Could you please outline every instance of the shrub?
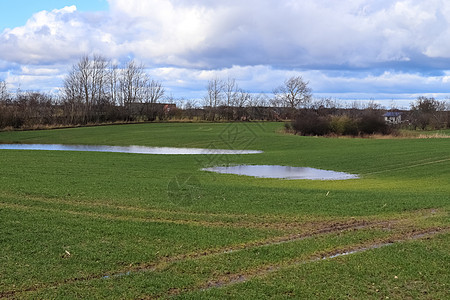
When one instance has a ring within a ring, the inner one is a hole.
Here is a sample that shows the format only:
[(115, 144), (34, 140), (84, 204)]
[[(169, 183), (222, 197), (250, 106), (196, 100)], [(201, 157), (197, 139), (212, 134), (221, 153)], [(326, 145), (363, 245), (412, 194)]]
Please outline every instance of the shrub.
[[(351, 117), (347, 115), (335, 116), (320, 116), (317, 112), (310, 110), (302, 110), (298, 112), (294, 121), (292, 127), (296, 134), (305, 135), (317, 135), (321, 136), (329, 134), (359, 136), (357, 135), (363, 135), (382, 134), (384, 135), (393, 133), (393, 128), (386, 123), (380, 111), (378, 110), (368, 109), (357, 117)], [(284, 126), (288, 130), (288, 126)]]
[(361, 117), (358, 122), (358, 128), (360, 134), (369, 134), (367, 135), (376, 134), (381, 134), (385, 135), (390, 133), (391, 129), (389, 125), (384, 120), (380, 111), (372, 110), (366, 110)]
[(344, 116), (332, 116), (331, 119), (330, 124), (330, 128), (331, 132), (336, 134), (339, 135), (351, 135), (355, 136), (358, 135), (358, 126), (357, 122), (353, 119), (346, 115), (342, 115)]
[(323, 116), (319, 116), (316, 112), (304, 110), (298, 112), (293, 123), (293, 128), (297, 134), (306, 135), (325, 135), (330, 133), (330, 122), (328, 117)]

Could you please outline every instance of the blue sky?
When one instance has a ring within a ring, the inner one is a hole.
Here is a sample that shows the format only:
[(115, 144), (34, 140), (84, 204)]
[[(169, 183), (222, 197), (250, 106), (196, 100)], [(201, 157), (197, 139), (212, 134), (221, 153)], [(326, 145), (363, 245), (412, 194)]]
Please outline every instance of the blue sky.
[(23, 26), (30, 17), (35, 13), (44, 10), (50, 11), (56, 8), (61, 8), (67, 6), (76, 5), (79, 11), (104, 11), (108, 10), (108, 4), (107, 0), (48, 0), (0, 0), (0, 31), (8, 27), (11, 28), (21, 26)]
[(177, 98), (202, 99), (207, 81), (212, 78), (235, 78), (241, 87), (253, 93), (264, 92), (268, 94), (288, 77), (300, 75), (309, 81), (315, 97), (330, 97), (341, 101), (374, 100), (386, 105), (406, 106), (420, 95), (445, 99), (450, 97), (450, 0), (358, 0), (346, 1), (324, 0), (232, 0), (224, 1), (202, 0), (90, 0), (83, 1), (49, 0), (44, 1), (0, 0), (0, 80), (5, 80), (11, 89), (57, 91), (71, 66), (84, 54), (100, 54), (121, 63), (131, 57), (145, 64), (152, 77), (163, 82), (169, 94)]

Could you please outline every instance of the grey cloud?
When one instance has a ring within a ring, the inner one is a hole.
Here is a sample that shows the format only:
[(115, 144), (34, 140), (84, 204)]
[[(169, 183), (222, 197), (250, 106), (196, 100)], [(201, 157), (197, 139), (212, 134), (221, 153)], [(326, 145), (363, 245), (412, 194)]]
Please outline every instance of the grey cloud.
[[(292, 1), (239, 1), (233, 0), (225, 2), (207, 1), (151, 0), (145, 2), (136, 0), (110, 0), (111, 10), (102, 14), (84, 13), (66, 9), (47, 13), (46, 18), (42, 15), (19, 30), (6, 31), (0, 35), (0, 58), (16, 61), (25, 61), (31, 56), (46, 60), (58, 60), (94, 51), (111, 55), (126, 55), (132, 53), (151, 63), (210, 68), (229, 67), (233, 65), (255, 65), (264, 64), (287, 68), (369, 68), (374, 66), (395, 67), (399, 65), (413, 68), (418, 64), (414, 59), (423, 54), (434, 65), (430, 68), (447, 68), (448, 60), (441, 64), (443, 58), (450, 59), (450, 45), (442, 41), (442, 37), (450, 36), (449, 19), (443, 12), (450, 10), (450, 3), (438, 0), (425, 2), (416, 0), (390, 1), (362, 0), (349, 2), (316, 0)], [(53, 44), (55, 52), (49, 51), (47, 57), (42, 53), (38, 53), (45, 43)], [(49, 22), (57, 33), (50, 34), (50, 26), (44, 22)], [(72, 49), (68, 55), (63, 55), (63, 49)], [(49, 36), (41, 41), (43, 32)]]
[[(174, 74), (168, 81), (173, 91), (182, 89), (203, 90), (206, 78), (215, 74), (229, 75), (244, 78), (241, 83), (251, 91), (258, 92), (262, 90), (270, 92), (272, 88), (287, 76), (298, 73), (309, 79), (316, 92), (328, 92), (347, 93), (355, 91), (406, 93), (409, 88), (413, 92), (444, 91), (443, 81), (450, 64), (450, 2), (442, 0), (365, 0), (345, 1), (323, 0), (292, 0), (288, 1), (256, 0), (203, 1), (199, 0), (109, 0), (111, 10), (100, 13), (79, 12), (71, 8), (38, 13), (22, 27), (6, 30), (0, 34), (0, 60), (10, 64), (33, 64), (37, 65), (63, 63), (70, 65), (85, 53), (98, 53), (120, 61), (133, 57), (154, 68), (169, 67)], [(175, 77), (177, 73), (184, 82), (180, 85)]]

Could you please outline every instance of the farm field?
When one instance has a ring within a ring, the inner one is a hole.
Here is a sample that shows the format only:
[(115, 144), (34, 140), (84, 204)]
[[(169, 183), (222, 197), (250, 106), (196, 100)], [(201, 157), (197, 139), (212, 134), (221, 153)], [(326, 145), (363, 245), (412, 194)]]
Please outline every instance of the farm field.
[[(267, 298), (436, 299), (449, 298), (450, 280), (450, 138), (412, 139), (374, 139), (301, 137), (283, 133), (283, 123), (168, 123), (107, 126), (36, 131), (0, 132), (0, 143), (25, 143), (179, 147), (263, 150), (262, 154), (228, 155), (158, 155), (88, 152), (0, 150), (0, 298), (99, 298), (262, 299)], [(361, 175), (359, 179), (339, 181), (283, 180), (204, 172), (200, 168), (229, 164), (281, 165), (325, 169)]]

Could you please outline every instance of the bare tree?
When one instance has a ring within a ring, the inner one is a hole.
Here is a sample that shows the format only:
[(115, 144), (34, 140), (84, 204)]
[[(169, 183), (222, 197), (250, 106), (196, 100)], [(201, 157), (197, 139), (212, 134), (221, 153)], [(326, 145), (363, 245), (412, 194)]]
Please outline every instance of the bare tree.
[[(66, 102), (72, 103), (72, 107), (82, 110), (81, 114), (84, 120), (82, 122), (94, 121), (93, 119), (98, 117), (101, 105), (107, 97), (107, 68), (109, 64), (106, 58), (99, 55), (94, 55), (92, 59), (87, 55), (84, 55), (75, 66), (74, 65), (71, 71), (66, 77), (64, 81), (64, 88), (63, 92)], [(75, 103), (81, 103), (84, 105), (75, 105)]]
[(267, 106), (273, 102), (269, 100), (267, 95), (264, 93), (262, 92), (258, 94), (254, 94), (250, 95), (248, 103), (248, 106), (253, 106), (257, 107), (258, 106), (263, 107)]
[(7, 101), (10, 100), (10, 96), (8, 91), (6, 82), (4, 81), (0, 81), (0, 129), (7, 126), (11, 126), (11, 116), (10, 109), (9, 109)]
[(119, 97), (120, 93), (119, 78), (119, 67), (118, 65), (114, 63), (110, 63), (109, 66), (108, 74), (107, 79), (109, 83), (109, 94), (111, 98), (111, 102), (115, 105), (118, 105), (123, 106), (123, 101), (121, 104), (121, 97)]
[(296, 77), (291, 77), (285, 80), (284, 84), (276, 88), (273, 92), (275, 96), (275, 100), (279, 103), (282, 103), (283, 105), (292, 109), (298, 108), (308, 103), (311, 99), (312, 95), (311, 90), (308, 86), (309, 82), (305, 82), (301, 76), (294, 76)]
[(224, 94), (224, 100), (222, 104), (222, 106), (220, 110), (223, 117), (228, 120), (231, 120), (235, 118), (236, 112), (235, 106), (237, 94), (238, 94), (238, 89), (239, 89), (235, 79), (233, 78), (228, 78), (227, 80), (223, 82)]
[(248, 104), (251, 98), (251, 94), (246, 91), (242, 89), (238, 88), (235, 93), (233, 99), (232, 105), (239, 108), (244, 107)]
[(0, 101), (4, 101), (8, 100), (10, 96), (8, 91), (6, 82), (4, 81), (0, 81)]
[(157, 116), (161, 119), (164, 118), (164, 109), (160, 106), (156, 105), (159, 100), (164, 96), (165, 90), (161, 83), (152, 79), (151, 81), (148, 77), (145, 80), (145, 84), (143, 88), (142, 95), (142, 110), (141, 115), (145, 115), (148, 120), (152, 121), (156, 120)]
[(145, 116), (150, 109), (151, 104), (155, 103), (164, 96), (165, 91), (160, 82), (153, 80), (146, 74), (144, 65), (136, 63), (134, 60), (129, 61), (123, 69), (100, 55), (94, 55), (92, 58), (85, 55), (75, 64), (70, 72), (64, 80), (63, 101), (65, 105), (65, 109), (71, 117), (72, 122), (76, 119), (81, 119), (81, 122), (97, 122), (105, 120), (108, 114), (112, 114), (114, 119), (120, 118), (124, 120), (129, 120), (134, 115)]
[(215, 108), (220, 105), (221, 100), (222, 102), (223, 96), (224, 84), (222, 80), (218, 78), (214, 78), (214, 79), (209, 80), (207, 86), (207, 94), (205, 97), (205, 105), (210, 107)]
[(87, 55), (82, 57), (76, 66), (74, 70), (75, 79), (79, 81), (78, 84), (80, 85), (82, 93), (82, 98), (85, 104), (85, 117), (90, 108), (91, 104), (90, 91), (90, 87), (92, 72), (90, 59)]
[(223, 82), (224, 89), (225, 95), (225, 102), (224, 104), (229, 107), (229, 106), (233, 106), (233, 104), (237, 95), (238, 89), (239, 89), (235, 79), (233, 78), (228, 78), (227, 81)]
[(101, 103), (106, 97), (107, 89), (108, 85), (107, 84), (107, 76), (108, 70), (107, 70), (109, 63), (106, 58), (99, 55), (94, 55), (93, 60), (91, 66), (92, 70), (91, 87), (91, 97), (93, 105), (97, 105)]
[(249, 102), (251, 98), (251, 94), (244, 90), (240, 88), (237, 88), (233, 95), (231, 106), (232, 113), (231, 118), (234, 120), (242, 120), (246, 119), (246, 109), (245, 107)]
[(161, 82), (157, 81), (156, 81), (152, 79), (152, 80), (147, 81), (144, 92), (144, 103), (149, 103), (154, 104), (164, 97), (165, 91), (164, 87), (162, 86)]
[(423, 96), (419, 96), (415, 103), (411, 103), (411, 109), (410, 111), (412, 124), (415, 128), (419, 128), (423, 130), (429, 127), (435, 129), (439, 129), (447, 126), (445, 108), (446, 110), (446, 105), (445, 101), (439, 101), (433, 98), (428, 98)]
[(87, 85), (82, 82), (83, 77), (79, 69), (80, 63), (76, 64), (64, 79), (63, 96), (63, 100), (65, 108), (65, 113), (68, 119), (67, 121), (71, 124), (85, 121), (87, 108), (86, 107), (88, 100), (85, 99), (87, 94), (88, 97), (90, 93), (85, 93), (85, 89), (87, 89)]
[(123, 70), (120, 79), (120, 84), (124, 105), (127, 106), (133, 103), (139, 103), (143, 102), (144, 96), (145, 87), (148, 81), (148, 77), (143, 70), (145, 69), (143, 64), (137, 64), (134, 60), (130, 60), (127, 64)]
[(205, 105), (208, 111), (208, 118), (210, 121), (214, 121), (215, 119), (216, 108), (219, 106), (223, 98), (224, 83), (221, 79), (215, 78), (210, 80), (209, 79), (207, 86), (207, 93), (204, 99), (205, 101)]

